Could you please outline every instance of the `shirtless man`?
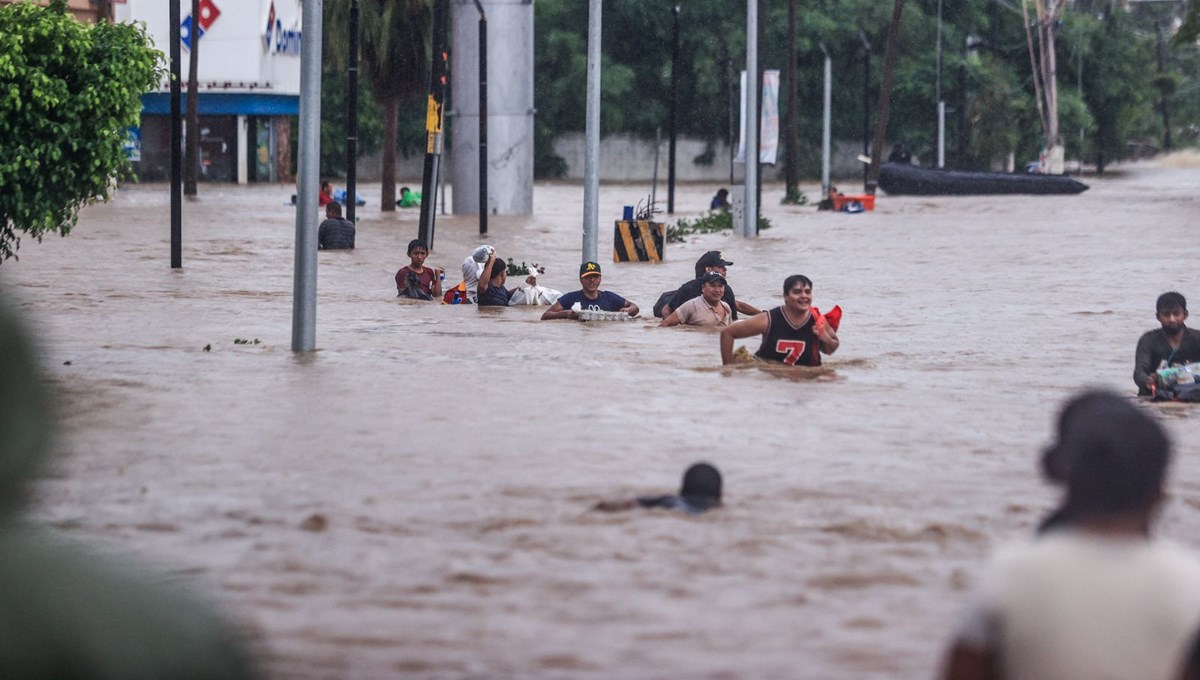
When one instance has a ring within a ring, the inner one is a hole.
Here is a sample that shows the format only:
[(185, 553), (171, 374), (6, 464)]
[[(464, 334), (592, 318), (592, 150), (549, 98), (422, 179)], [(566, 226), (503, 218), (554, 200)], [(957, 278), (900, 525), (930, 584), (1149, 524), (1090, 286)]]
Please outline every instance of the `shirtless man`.
[(821, 366), (820, 354), (834, 354), (840, 343), (836, 332), (823, 316), (812, 315), (812, 281), (803, 275), (791, 275), (783, 284), (784, 304), (768, 311), (737, 322), (723, 329), (720, 338), (722, 363), (726, 365), (732, 363), (734, 340), (762, 335), (762, 343), (755, 356), (763, 360), (779, 362), (786, 365)]

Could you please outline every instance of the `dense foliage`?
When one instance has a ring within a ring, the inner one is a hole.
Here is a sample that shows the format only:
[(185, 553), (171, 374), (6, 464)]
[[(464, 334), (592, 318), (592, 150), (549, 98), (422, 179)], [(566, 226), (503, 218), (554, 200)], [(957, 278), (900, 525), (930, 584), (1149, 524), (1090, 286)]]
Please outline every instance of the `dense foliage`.
[[(1095, 160), (1127, 158), (1140, 144), (1160, 147), (1164, 138), (1162, 100), (1165, 95), (1177, 146), (1196, 144), (1200, 136), (1200, 99), (1196, 44), (1176, 40), (1167, 46), (1163, 74), (1157, 72), (1155, 20), (1169, 26), (1188, 9), (1185, 2), (1132, 6), (1110, 0), (1078, 0), (1064, 16), (1057, 35), (1059, 118), (1069, 156)], [(947, 163), (960, 167), (987, 167), (1003, 163), (1011, 153), (1019, 161), (1036, 158), (1042, 141), (1020, 4), (987, 0), (943, 2), (942, 98), (947, 102)], [(802, 167), (809, 177), (818, 171), (821, 126), (822, 42), (833, 56), (833, 137), (842, 140), (863, 139), (864, 54), (870, 57), (870, 80), (865, 84), (872, 113), (877, 106), (886, 30), (892, 3), (875, 0), (807, 0), (798, 4), (798, 108)], [(656, 128), (666, 129), (670, 71), (671, 5), (632, 0), (607, 0), (603, 8), (602, 132), (632, 132), (653, 138)], [(729, 141), (739, 73), (745, 62), (745, 5), (703, 0), (681, 2), (681, 58), (679, 81), (680, 133), (715, 141)], [(587, 3), (570, 0), (539, 0), (536, 4), (537, 171), (541, 176), (553, 175), (563, 167), (551, 150), (554, 135), (584, 128)], [(888, 138), (907, 145), (926, 164), (936, 155), (937, 0), (908, 1), (901, 27)], [(760, 64), (785, 71), (787, 0), (765, 0), (762, 5)]]
[(0, 6), (0, 188), (0, 262), (16, 255), (21, 231), (40, 240), (46, 232), (68, 233), (77, 221), (77, 212), (84, 204), (107, 197), (112, 180), (130, 169), (123, 147), (128, 128), (138, 125), (141, 104), (139, 96), (153, 88), (162, 76), (158, 56), (140, 25), (86, 24), (75, 21), (60, 0), (47, 7), (21, 2)]

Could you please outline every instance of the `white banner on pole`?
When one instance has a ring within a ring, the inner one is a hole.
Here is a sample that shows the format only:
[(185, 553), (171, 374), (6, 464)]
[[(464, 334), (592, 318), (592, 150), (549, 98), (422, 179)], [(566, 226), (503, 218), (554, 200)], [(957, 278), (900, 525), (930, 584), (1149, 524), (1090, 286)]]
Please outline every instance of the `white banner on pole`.
[[(760, 164), (776, 164), (779, 138), (779, 111), (778, 104), (780, 77), (780, 70), (767, 70), (763, 72), (762, 103), (760, 118), (759, 159)], [(745, 71), (742, 71), (740, 81), (740, 100), (739, 133), (735, 162), (745, 163), (745, 151), (744, 147), (747, 97), (747, 77)]]

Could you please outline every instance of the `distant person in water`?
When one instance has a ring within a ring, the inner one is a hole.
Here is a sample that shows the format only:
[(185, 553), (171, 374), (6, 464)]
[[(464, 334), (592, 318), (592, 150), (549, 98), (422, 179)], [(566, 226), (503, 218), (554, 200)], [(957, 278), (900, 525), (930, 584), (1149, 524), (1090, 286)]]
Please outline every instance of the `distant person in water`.
[(711, 200), (710, 205), (710, 210), (729, 210), (731, 205), (728, 199), (729, 191), (724, 188), (719, 189)]
[(1056, 680), (1098, 678), (1109, 680), (1173, 680), (1196, 677), (1195, 641), (1200, 625), (1200, 560), (1181, 548), (1153, 537), (1151, 527), (1163, 502), (1171, 446), (1166, 433), (1156, 420), (1127, 399), (1107, 391), (1088, 391), (1070, 400), (1059, 417), (1057, 442), (1042, 455), (1043, 472), (1048, 481), (1066, 488), (1060, 506), (1043, 523), (1038, 535), (1002, 550), (994, 558), (959, 621), (941, 678), (945, 680)]
[(793, 275), (784, 280), (784, 304), (761, 314), (741, 320), (723, 329), (720, 338), (722, 364), (732, 364), (734, 340), (762, 335), (762, 342), (754, 357), (791, 366), (821, 366), (821, 354), (834, 354), (840, 345), (836, 331), (825, 317), (812, 313), (812, 281), (803, 275)]
[(332, 194), (333, 190), (331, 183), (327, 180), (321, 180), (318, 197), (319, 207), (324, 207), (335, 200)]
[(356, 230), (354, 224), (342, 217), (342, 205), (335, 201), (331, 201), (325, 206), (327, 218), (318, 226), (318, 247), (323, 250), (344, 249), (354, 249)]
[(597, 504), (594, 509), (608, 512), (632, 509), (637, 507), (648, 508), (658, 508), (683, 511), (689, 514), (698, 514), (721, 505), (722, 479), (718, 469), (707, 463), (696, 463), (689, 467), (684, 474), (679, 495), (646, 496), (610, 501), (603, 501)]
[(1184, 296), (1176, 292), (1168, 292), (1159, 296), (1156, 302), (1156, 317), (1162, 328), (1146, 332), (1137, 342), (1133, 378), (1138, 387), (1139, 395), (1150, 395), (1154, 388), (1157, 370), (1163, 365), (1186, 364), (1200, 361), (1200, 331), (1187, 328), (1185, 324), (1188, 314)]
[(897, 143), (893, 147), (886, 162), (893, 163), (912, 164), (912, 157), (905, 144)]
[(422, 199), (422, 194), (411, 191), (409, 187), (405, 186), (400, 188), (400, 198), (396, 202), (397, 207), (406, 208), (420, 207)]

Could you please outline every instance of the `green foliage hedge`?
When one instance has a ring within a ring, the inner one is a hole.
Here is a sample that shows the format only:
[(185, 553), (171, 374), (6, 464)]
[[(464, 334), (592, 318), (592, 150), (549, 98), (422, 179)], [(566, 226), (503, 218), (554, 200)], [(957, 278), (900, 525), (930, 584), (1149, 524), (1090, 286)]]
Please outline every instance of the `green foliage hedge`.
[(22, 1), (0, 7), (0, 262), (16, 255), (21, 231), (40, 240), (45, 232), (67, 234), (76, 223), (78, 210), (87, 203), (107, 198), (112, 181), (131, 168), (122, 149), (128, 128), (139, 125), (140, 95), (155, 87), (161, 78), (160, 57), (141, 26), (103, 23), (90, 25), (75, 21), (62, 0), (56, 0), (49, 8)]

